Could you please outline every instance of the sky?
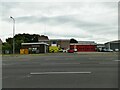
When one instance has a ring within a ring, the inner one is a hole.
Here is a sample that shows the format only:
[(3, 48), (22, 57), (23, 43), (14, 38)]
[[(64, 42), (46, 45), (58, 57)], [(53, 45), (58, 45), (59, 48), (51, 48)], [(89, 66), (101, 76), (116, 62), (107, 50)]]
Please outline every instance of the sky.
[(0, 13), (1, 11), (0, 16), (1, 17), (0, 22), (0, 37), (4, 42), (6, 38), (14, 36), (13, 35), (13, 22), (11, 18), (9, 18), (10, 16), (14, 17), (15, 21), (15, 34), (24, 33), (46, 35), (51, 39), (69, 39), (73, 38), (79, 41), (94, 41), (97, 43), (105, 43), (109, 41), (117, 40), (118, 38), (118, 3), (116, 2), (1, 2), (0, 5)]

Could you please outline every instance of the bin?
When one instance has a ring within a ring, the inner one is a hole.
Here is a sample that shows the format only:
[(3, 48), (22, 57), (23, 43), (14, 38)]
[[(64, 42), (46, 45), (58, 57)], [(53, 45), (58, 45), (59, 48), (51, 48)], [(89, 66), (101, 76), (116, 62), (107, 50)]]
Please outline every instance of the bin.
[(28, 49), (24, 49), (24, 54), (28, 54)]
[(24, 49), (20, 49), (20, 54), (24, 54)]

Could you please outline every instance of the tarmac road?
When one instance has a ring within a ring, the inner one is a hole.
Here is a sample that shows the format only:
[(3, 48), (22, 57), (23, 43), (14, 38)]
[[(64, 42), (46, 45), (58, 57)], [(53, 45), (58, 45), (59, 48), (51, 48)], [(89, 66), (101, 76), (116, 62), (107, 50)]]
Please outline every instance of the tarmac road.
[(116, 53), (111, 53), (105, 52), (107, 53), (78, 53), (80, 54), (74, 53), (57, 53), (53, 54), (33, 55), (27, 55), (7, 56), (3, 56), (2, 67), (3, 65), (3, 75), (2, 80), (3, 84), (3, 88), (118, 88), (118, 61), (119, 63), (118, 57)]

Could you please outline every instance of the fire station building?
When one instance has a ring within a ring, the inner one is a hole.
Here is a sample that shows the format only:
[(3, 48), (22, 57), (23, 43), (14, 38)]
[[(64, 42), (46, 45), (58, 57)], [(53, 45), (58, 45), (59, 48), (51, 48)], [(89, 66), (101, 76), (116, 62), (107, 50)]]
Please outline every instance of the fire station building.
[(77, 52), (95, 52), (97, 47), (97, 44), (93, 41), (78, 41), (78, 43), (71, 43), (70, 45), (70, 49), (74, 49), (75, 50), (76, 48)]

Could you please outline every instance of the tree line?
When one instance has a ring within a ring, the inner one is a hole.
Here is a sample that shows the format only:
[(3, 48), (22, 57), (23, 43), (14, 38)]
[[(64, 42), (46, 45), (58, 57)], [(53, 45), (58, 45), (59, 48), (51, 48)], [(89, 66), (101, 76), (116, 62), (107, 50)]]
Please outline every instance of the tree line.
[[(18, 53), (21, 47), (21, 43), (27, 43), (38, 42), (38, 37), (41, 35), (35, 34), (27, 34), (23, 33), (25, 34), (17, 34), (14, 36), (15, 44), (15, 49), (16, 53)], [(10, 38), (7, 38), (5, 42), (2, 44), (2, 48), (3, 54), (5, 50), (8, 50), (12, 52), (13, 46), (13, 38), (9, 37)]]
[[(21, 48), (21, 43), (29, 43), (38, 42), (38, 38), (41, 36), (38, 34), (28, 34), (22, 33), (24, 34), (17, 34), (14, 36), (15, 44), (15, 52), (18, 53), (19, 53), (19, 52)], [(6, 50), (10, 51), (10, 53), (12, 53), (13, 45), (13, 38), (9, 37), (10, 38), (7, 38), (5, 42), (2, 44), (2, 50), (4, 54)], [(72, 38), (71, 40), (70, 38), (70, 43), (78, 43), (77, 40), (76, 40)], [(41, 34), (42, 37), (47, 38), (49, 37), (42, 35)]]

